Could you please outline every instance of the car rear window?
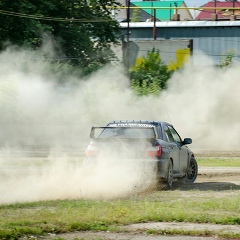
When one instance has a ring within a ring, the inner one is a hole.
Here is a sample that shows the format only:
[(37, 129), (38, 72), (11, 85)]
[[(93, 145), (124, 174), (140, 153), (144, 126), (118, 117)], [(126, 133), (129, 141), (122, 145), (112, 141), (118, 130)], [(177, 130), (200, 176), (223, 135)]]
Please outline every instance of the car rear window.
[(112, 127), (110, 128), (106, 128), (100, 133), (99, 138), (143, 138), (141, 139), (148, 138), (155, 138), (155, 133), (153, 129), (154, 128), (134, 128), (116, 127)]

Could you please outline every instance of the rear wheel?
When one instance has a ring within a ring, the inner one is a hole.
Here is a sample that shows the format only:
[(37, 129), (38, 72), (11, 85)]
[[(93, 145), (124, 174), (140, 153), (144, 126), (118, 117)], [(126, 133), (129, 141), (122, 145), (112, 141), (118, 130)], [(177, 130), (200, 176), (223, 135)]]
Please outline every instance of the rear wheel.
[(198, 167), (196, 159), (192, 156), (190, 160), (186, 175), (182, 180), (184, 180), (185, 183), (192, 183), (196, 180), (198, 173)]
[(173, 178), (173, 165), (171, 159), (169, 162), (167, 173), (166, 180), (167, 186), (169, 189), (172, 188)]

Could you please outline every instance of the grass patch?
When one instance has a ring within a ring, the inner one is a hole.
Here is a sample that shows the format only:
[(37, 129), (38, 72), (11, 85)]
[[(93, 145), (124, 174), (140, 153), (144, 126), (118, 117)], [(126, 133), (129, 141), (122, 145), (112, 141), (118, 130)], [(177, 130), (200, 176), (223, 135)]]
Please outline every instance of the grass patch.
[(199, 166), (202, 167), (240, 167), (240, 158), (234, 158), (230, 157), (226, 158), (218, 157), (198, 157), (196, 158)]
[(114, 229), (125, 224), (147, 222), (185, 222), (206, 223), (229, 224), (240, 225), (240, 208), (239, 210), (240, 195), (240, 191), (225, 191), (223, 196), (210, 191), (205, 192), (191, 191), (187, 193), (179, 190), (173, 191), (164, 191), (154, 192), (145, 196), (136, 196), (129, 199), (120, 199), (112, 201), (69, 200), (47, 201), (28, 203), (5, 205), (0, 205), (0, 239), (16, 239), (21, 236), (34, 235), (45, 235), (49, 233), (60, 233), (76, 231), (98, 230), (105, 231)]

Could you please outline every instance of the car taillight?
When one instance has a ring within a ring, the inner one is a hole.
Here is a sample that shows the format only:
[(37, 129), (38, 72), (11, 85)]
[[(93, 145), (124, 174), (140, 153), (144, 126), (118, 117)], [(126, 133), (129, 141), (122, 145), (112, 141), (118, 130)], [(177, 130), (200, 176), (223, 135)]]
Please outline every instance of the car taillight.
[(152, 157), (159, 157), (161, 155), (162, 151), (162, 148), (159, 144), (158, 146), (154, 146), (147, 149), (147, 156)]
[(92, 143), (90, 143), (87, 148), (86, 151), (86, 157), (95, 157), (97, 154), (97, 148), (95, 146), (94, 147)]

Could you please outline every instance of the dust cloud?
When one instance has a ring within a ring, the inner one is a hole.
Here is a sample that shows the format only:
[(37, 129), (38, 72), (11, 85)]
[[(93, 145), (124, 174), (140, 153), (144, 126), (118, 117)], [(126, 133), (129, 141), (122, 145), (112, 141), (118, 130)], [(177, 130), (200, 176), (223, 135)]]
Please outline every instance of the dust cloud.
[(149, 183), (142, 185), (154, 175), (154, 167), (150, 164), (147, 169), (145, 165), (120, 161), (113, 161), (111, 156), (91, 167), (84, 165), (82, 154), (88, 145), (91, 126), (100, 126), (117, 119), (128, 120), (136, 119), (149, 120), (159, 120), (171, 122), (179, 132), (182, 138), (189, 137), (193, 138), (192, 150), (238, 150), (240, 135), (239, 122), (240, 114), (239, 82), (240, 70), (238, 66), (221, 69), (213, 68), (211, 60), (206, 57), (191, 60), (183, 70), (175, 73), (169, 83), (168, 90), (164, 92), (158, 97), (151, 96), (139, 98), (132, 93), (128, 81), (121, 66), (107, 67), (93, 75), (88, 80), (78, 79), (74, 74), (66, 77), (64, 85), (58, 82), (62, 72), (52, 73), (49, 69), (49, 64), (31, 52), (9, 49), (0, 54), (0, 125), (1, 129), (0, 144), (0, 204), (6, 203), (54, 199), (77, 198), (98, 199), (115, 198), (128, 196), (145, 188), (150, 188)]

